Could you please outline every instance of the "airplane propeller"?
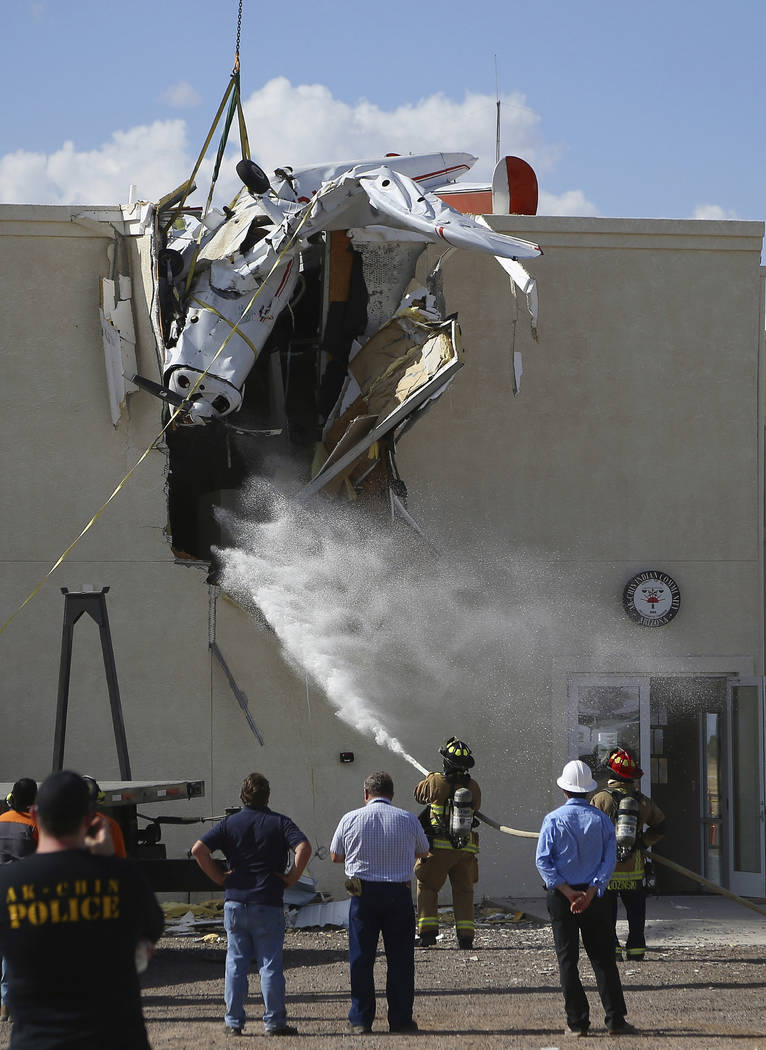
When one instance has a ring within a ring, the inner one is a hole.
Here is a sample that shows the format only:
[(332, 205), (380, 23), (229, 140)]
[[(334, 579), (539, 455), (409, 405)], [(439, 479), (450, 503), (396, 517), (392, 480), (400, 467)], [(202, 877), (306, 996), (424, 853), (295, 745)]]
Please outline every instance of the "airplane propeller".
[[(166, 387), (137, 373), (129, 378), (135, 385), (175, 408), (181, 408), (185, 413), (189, 412), (194, 401), (185, 398)], [(282, 433), (283, 428), (248, 428), (230, 421), (209, 405), (211, 413), (205, 421), (219, 423), (228, 429), (240, 435), (262, 436), (276, 436)]]

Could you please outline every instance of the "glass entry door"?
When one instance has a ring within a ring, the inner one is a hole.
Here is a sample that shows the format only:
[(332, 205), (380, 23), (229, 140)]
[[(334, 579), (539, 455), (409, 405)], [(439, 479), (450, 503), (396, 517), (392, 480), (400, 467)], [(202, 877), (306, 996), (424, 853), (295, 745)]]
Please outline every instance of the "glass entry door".
[(729, 681), (727, 700), (730, 744), (729, 781), (730, 814), (729, 827), (730, 887), (736, 894), (762, 897), (766, 892), (765, 852), (764, 767), (764, 715), (763, 680), (739, 678)]
[(617, 746), (625, 747), (632, 753), (644, 770), (642, 789), (649, 793), (649, 677), (596, 676), (573, 674), (568, 681), (570, 721), (570, 754), (587, 762), (595, 772), (602, 766), (610, 751)]

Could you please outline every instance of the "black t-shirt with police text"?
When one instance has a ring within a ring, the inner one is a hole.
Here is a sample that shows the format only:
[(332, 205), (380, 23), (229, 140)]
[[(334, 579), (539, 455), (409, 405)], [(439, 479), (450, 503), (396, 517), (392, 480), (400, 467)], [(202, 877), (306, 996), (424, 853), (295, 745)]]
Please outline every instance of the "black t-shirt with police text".
[(158, 940), (165, 920), (148, 882), (132, 862), (114, 857), (93, 856), (86, 850), (70, 850), (35, 855), (0, 868), (0, 952), (7, 961), (8, 1003), (13, 1020), (11, 1050), (145, 1050), (149, 1047), (142, 1016), (139, 984), (135, 964), (135, 948), (140, 939)]

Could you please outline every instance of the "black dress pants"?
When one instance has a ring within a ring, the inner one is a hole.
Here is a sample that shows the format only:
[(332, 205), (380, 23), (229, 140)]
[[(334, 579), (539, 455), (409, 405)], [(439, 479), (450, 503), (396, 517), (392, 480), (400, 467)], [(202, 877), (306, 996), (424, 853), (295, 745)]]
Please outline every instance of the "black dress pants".
[(605, 1022), (608, 1028), (621, 1026), (627, 1012), (615, 957), (614, 936), (610, 903), (603, 897), (596, 897), (585, 911), (576, 915), (570, 911), (570, 902), (557, 890), (548, 890), (547, 899), (565, 1004), (567, 1024), (571, 1030), (587, 1029), (590, 1023), (588, 1002), (578, 973), (579, 946), (580, 936), (594, 972), (599, 994), (605, 1013)]

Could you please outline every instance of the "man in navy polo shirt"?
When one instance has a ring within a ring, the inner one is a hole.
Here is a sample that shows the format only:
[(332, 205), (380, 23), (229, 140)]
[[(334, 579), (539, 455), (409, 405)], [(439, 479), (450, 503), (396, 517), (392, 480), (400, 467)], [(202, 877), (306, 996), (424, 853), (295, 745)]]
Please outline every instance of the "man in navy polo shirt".
[[(225, 976), (226, 1034), (240, 1037), (245, 1023), (245, 1002), (248, 990), (248, 970), (254, 957), (260, 974), (265, 1011), (263, 1017), (266, 1035), (293, 1035), (298, 1030), (287, 1023), (283, 966), (283, 947), (285, 927), (283, 896), (285, 887), (296, 883), (311, 857), (311, 846), (303, 832), (287, 817), (268, 809), (270, 789), (267, 779), (259, 773), (253, 773), (244, 779), (240, 796), (244, 809), (223, 819), (193, 845), (191, 852), (200, 867), (216, 885), (225, 887), (224, 923), (228, 939)], [(211, 856), (215, 850), (222, 850), (230, 869), (223, 873)], [(284, 874), (290, 848), (295, 852), (294, 863), (288, 874)]]

